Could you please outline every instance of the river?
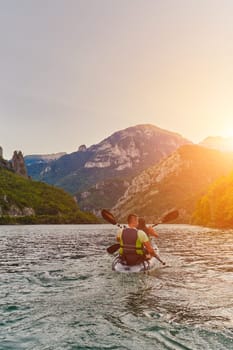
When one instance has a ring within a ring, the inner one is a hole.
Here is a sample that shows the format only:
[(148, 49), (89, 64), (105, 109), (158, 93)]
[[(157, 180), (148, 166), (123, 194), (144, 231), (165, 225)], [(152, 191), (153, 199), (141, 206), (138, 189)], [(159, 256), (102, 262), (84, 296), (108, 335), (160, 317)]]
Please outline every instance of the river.
[(208, 350), (233, 349), (233, 230), (223, 231), (185, 225), (161, 225), (156, 228), (160, 236), (157, 241), (162, 259), (166, 261), (166, 266), (162, 266), (158, 261), (158, 268), (149, 274), (119, 274), (111, 270), (112, 257), (106, 253), (106, 247), (114, 243), (116, 228), (108, 225), (84, 225), (48, 226), (0, 226), (0, 350), (12, 349), (16, 350), (27, 349), (37, 350), (82, 349), (160, 349), (199, 349)]

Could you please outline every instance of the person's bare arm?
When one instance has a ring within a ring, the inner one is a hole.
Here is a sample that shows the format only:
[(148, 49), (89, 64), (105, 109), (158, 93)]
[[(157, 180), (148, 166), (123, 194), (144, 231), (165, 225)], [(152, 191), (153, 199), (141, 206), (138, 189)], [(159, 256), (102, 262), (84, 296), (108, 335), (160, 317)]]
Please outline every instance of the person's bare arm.
[(144, 245), (147, 250), (147, 251), (150, 255), (155, 256), (156, 254), (150, 242), (148, 241), (143, 243), (145, 244)]
[(158, 233), (154, 230), (152, 226), (149, 226), (148, 229), (148, 233), (149, 235), (154, 237), (157, 238), (159, 237)]

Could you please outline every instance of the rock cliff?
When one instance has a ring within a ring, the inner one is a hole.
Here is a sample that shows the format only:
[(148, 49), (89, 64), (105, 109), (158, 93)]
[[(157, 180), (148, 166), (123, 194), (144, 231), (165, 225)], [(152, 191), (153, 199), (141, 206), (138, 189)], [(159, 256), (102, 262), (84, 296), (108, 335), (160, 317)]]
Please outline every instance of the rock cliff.
[(180, 222), (184, 222), (189, 223), (197, 201), (205, 191), (210, 184), (220, 176), (225, 175), (233, 168), (233, 154), (221, 152), (204, 148), (196, 145), (187, 145), (179, 148), (179, 149), (156, 165), (144, 171), (133, 179), (130, 185), (124, 194), (118, 201), (113, 210), (115, 214), (118, 218), (125, 219), (130, 212), (135, 212), (139, 214), (150, 218), (161, 215), (168, 210), (175, 207), (180, 210)]

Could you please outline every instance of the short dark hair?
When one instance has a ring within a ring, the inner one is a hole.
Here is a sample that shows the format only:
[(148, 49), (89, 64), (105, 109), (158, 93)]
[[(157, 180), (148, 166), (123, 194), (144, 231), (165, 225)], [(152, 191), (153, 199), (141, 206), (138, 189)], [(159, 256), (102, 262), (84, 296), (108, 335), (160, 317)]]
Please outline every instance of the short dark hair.
[(133, 218), (137, 218), (139, 216), (135, 214), (129, 214), (127, 220), (128, 224), (130, 224)]

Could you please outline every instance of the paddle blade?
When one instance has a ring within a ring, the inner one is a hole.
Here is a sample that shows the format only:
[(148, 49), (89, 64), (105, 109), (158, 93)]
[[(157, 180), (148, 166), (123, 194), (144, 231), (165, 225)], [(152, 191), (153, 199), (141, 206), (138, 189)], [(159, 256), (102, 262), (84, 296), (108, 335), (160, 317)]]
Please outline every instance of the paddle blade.
[(164, 223), (172, 221), (176, 219), (177, 219), (177, 218), (179, 215), (179, 211), (176, 209), (174, 209), (170, 211), (162, 217), (161, 222)]
[(117, 223), (114, 216), (108, 211), (105, 209), (104, 208), (101, 212), (102, 217), (107, 221), (112, 224), (114, 225), (118, 224)]
[(112, 254), (119, 250), (120, 246), (120, 244), (116, 243), (118, 244), (115, 244), (107, 248), (107, 252), (110, 254)]

